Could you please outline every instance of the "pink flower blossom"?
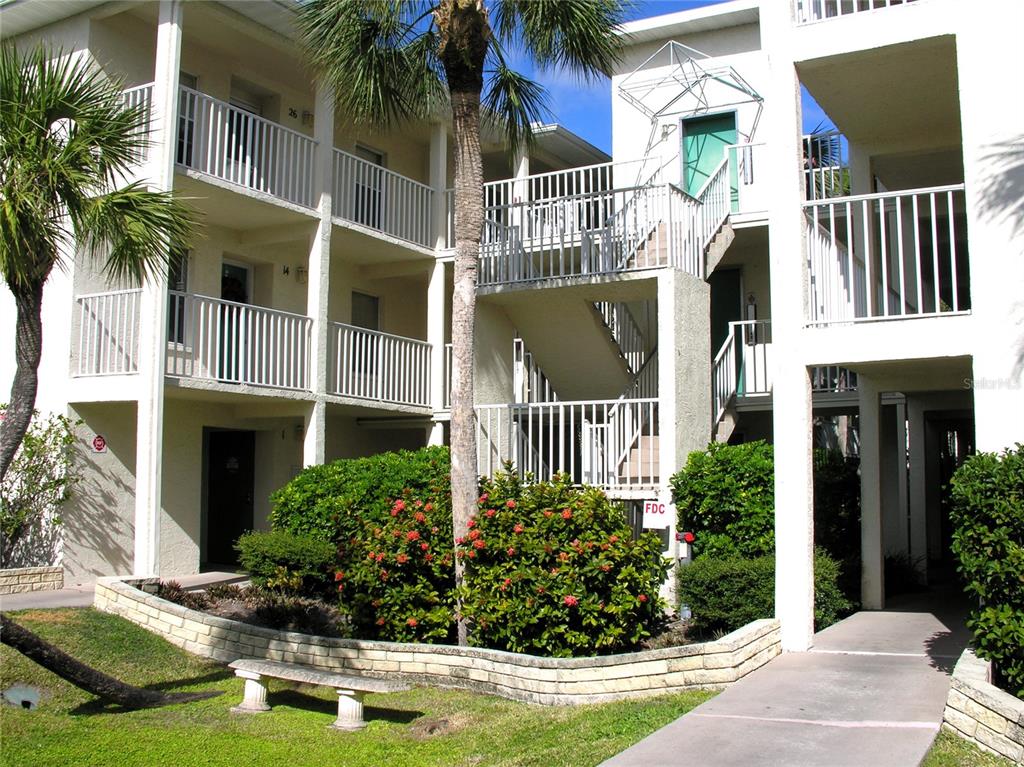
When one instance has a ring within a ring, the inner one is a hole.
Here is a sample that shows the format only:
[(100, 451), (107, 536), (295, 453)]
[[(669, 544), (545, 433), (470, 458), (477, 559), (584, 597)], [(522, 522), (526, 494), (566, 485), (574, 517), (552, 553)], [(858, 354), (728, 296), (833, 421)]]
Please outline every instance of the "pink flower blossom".
[(572, 607), (577, 606), (578, 602), (577, 598), (571, 595), (564, 596), (564, 602), (566, 606)]

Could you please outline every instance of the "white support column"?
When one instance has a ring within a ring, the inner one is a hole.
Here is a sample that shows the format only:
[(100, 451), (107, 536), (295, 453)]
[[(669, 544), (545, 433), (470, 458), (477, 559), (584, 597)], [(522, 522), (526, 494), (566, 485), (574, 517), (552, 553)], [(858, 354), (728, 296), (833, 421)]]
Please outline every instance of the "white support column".
[(231, 708), (232, 713), (260, 713), (269, 711), (270, 707), (267, 703), (267, 688), (266, 683), (258, 673), (241, 670), (235, 670), (236, 676), (244, 680), (244, 690), (242, 703)]
[[(447, 148), (447, 127), (443, 122), (432, 125), (430, 152), (430, 185), (433, 193), (432, 224), (435, 235), (435, 261), (430, 271), (427, 298), (427, 341), (431, 344), (430, 359), (430, 401), (435, 414), (444, 410), (445, 372), (445, 313), (446, 295), (445, 262), (437, 259), (446, 246), (447, 215), (446, 201), (448, 153)], [(428, 445), (443, 445), (444, 433), (443, 421), (434, 420), (428, 428)]]
[(339, 688), (335, 690), (338, 697), (338, 715), (336, 721), (330, 726), (336, 729), (349, 731), (363, 729), (366, 725), (364, 718), (363, 692)]
[[(513, 196), (512, 203), (528, 203), (529, 191), (529, 184), (527, 180), (530, 174), (530, 158), (525, 147), (519, 150), (513, 161)], [(525, 235), (525, 207), (520, 205), (513, 208), (512, 225), (519, 228), (520, 232)]]
[(312, 389), (315, 399), (304, 418), (303, 462), (305, 466), (320, 464), (325, 461), (326, 428), (326, 395), (328, 380), (329, 351), (328, 334), (328, 316), (330, 288), (330, 257), (332, 218), (332, 162), (334, 123), (334, 100), (331, 91), (318, 83), (315, 98), (314, 138), (317, 142), (317, 161), (314, 165), (313, 189), (319, 192), (318, 221), (310, 241), (308, 262), (307, 303), (306, 314), (312, 318), (312, 331), (310, 360)]
[[(135, 576), (159, 575), (163, 438), (164, 383), (166, 358), (167, 274), (158, 272), (143, 284), (140, 300), (138, 342), (139, 349), (135, 471), (134, 555), (132, 571)], [(178, 88), (180, 63), (182, 8), (181, 0), (161, 0), (159, 8), (152, 108), (150, 164), (148, 171), (151, 189), (170, 192), (174, 184), (174, 155), (176, 143)]]
[[(430, 271), (427, 296), (427, 341), (431, 345), (430, 384), (430, 399), (435, 416), (444, 410), (445, 372), (445, 332), (446, 266), (444, 261), (435, 260)], [(444, 430), (442, 421), (434, 420), (429, 428), (428, 445), (443, 445)]]
[(858, 381), (860, 439), (861, 503), (861, 601), (864, 609), (882, 609), (884, 605), (884, 557), (882, 538), (882, 470), (881, 464), (882, 442), (879, 390), (872, 380), (866, 376), (860, 374)]
[(813, 635), (813, 506), (811, 388), (806, 362), (801, 355), (803, 327), (807, 316), (806, 230), (803, 210), (804, 184), (800, 86), (791, 55), (792, 7), (790, 3), (765, 3), (761, 10), (762, 43), (769, 54), (770, 78), (767, 100), (773, 105), (766, 119), (767, 143), (775, 149), (769, 156), (767, 176), (775, 180), (769, 216), (772, 324), (774, 359), (773, 382), (773, 413), (775, 464), (776, 614), (782, 625), (782, 646), (785, 651), (804, 651), (810, 647)]
[(911, 561), (918, 562), (922, 576), (927, 580), (928, 552), (927, 527), (927, 482), (925, 412), (922, 402), (916, 398), (908, 398), (907, 410), (909, 437), (909, 475), (908, 488), (910, 521), (909, 530), (909, 554)]

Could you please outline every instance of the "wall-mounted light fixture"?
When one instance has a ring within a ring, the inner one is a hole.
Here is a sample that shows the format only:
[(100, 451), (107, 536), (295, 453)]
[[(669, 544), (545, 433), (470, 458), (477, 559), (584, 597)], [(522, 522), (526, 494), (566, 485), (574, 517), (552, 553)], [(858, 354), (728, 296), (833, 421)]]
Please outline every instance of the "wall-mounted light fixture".
[(296, 279), (299, 284), (306, 284), (308, 279), (308, 271), (305, 267), (301, 266), (297, 266), (296, 271)]
[(303, 110), (301, 117), (301, 122), (303, 126), (310, 128), (314, 127), (314, 114), (307, 110)]
[(305, 432), (304, 425), (301, 423), (297, 423), (294, 428), (294, 434), (295, 440), (301, 442), (304, 438)]

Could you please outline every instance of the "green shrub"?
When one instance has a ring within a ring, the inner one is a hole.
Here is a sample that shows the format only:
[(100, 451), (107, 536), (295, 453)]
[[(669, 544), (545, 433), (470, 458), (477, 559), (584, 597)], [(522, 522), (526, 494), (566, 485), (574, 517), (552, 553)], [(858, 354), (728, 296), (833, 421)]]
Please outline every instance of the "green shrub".
[(965, 579), (967, 592), (981, 601), (981, 605), (971, 611), (967, 625), (972, 630), (978, 655), (993, 662), (1001, 685), (1019, 697), (1024, 697), (1024, 446), (1017, 444), (1016, 449), (1004, 451), (1001, 455), (982, 453), (969, 458), (953, 475), (950, 518), (954, 528), (952, 549), (959, 562), (959, 571)]
[(336, 557), (335, 547), (331, 544), (307, 535), (300, 535), (280, 530), (268, 532), (252, 532), (244, 534), (238, 539), (235, 547), (239, 552), (240, 565), (251, 574), (253, 582), (259, 587), (275, 589), (285, 594), (310, 596), (323, 593)]
[(691, 453), (684, 468), (670, 479), (670, 485), (677, 508), (679, 529), (694, 533), (693, 553), (695, 558), (704, 555), (721, 558), (733, 556), (754, 557), (770, 554), (774, 549), (774, 479), (772, 446), (759, 441), (735, 445), (712, 443), (707, 450)]
[[(706, 555), (679, 570), (679, 598), (691, 611), (691, 629), (698, 636), (711, 637), (731, 632), (754, 620), (773, 617), (774, 611), (775, 557), (771, 556), (750, 558), (736, 557), (719, 558)], [(821, 549), (815, 552), (815, 629), (820, 630), (835, 622), (850, 611), (851, 605), (839, 588), (840, 565)]]
[(348, 612), (357, 637), (395, 641), (417, 641), (442, 642), (453, 638), (454, 620), (454, 579), (452, 525), (450, 495), (435, 495), (427, 501), (416, 498), (412, 491), (408, 491), (392, 502), (388, 514), (382, 519), (367, 519), (362, 522), (361, 533), (350, 542), (344, 561), (335, 574), (340, 604)]
[(634, 541), (621, 509), (613, 505), (599, 489), (573, 487), (566, 475), (557, 476), (550, 482), (523, 484), (510, 474), (499, 474), (484, 483), (478, 509), (467, 537), (457, 543), (457, 555), (466, 561), (461, 610), (471, 625), (470, 639), (474, 645), (558, 657), (613, 653), (633, 649), (661, 628), (664, 622), (664, 604), (657, 594), (668, 570), (657, 535), (645, 534)]
[(271, 526), (275, 529), (306, 535), (343, 546), (362, 533), (362, 523), (368, 519), (382, 521), (388, 516), (394, 499), (401, 498), (406, 491), (426, 502), (450, 495), (450, 460), (448, 447), (428, 447), (420, 450), (383, 453), (368, 458), (346, 459), (306, 468), (286, 485), (272, 494)]

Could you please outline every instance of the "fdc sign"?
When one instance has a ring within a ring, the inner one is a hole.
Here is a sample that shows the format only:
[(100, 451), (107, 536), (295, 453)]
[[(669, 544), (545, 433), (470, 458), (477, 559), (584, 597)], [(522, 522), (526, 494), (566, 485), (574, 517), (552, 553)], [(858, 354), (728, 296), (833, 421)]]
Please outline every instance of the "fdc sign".
[(648, 500), (644, 501), (642, 523), (643, 528), (652, 529), (661, 529), (670, 527), (675, 511), (674, 506), (670, 504), (661, 503), (657, 501)]

